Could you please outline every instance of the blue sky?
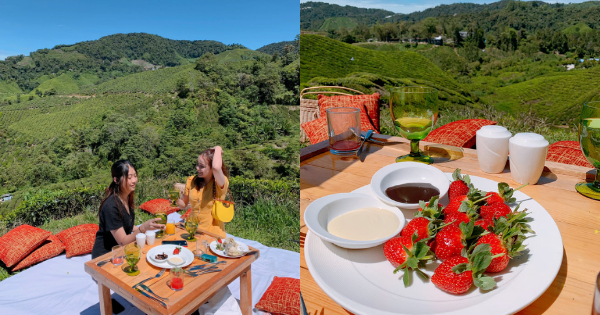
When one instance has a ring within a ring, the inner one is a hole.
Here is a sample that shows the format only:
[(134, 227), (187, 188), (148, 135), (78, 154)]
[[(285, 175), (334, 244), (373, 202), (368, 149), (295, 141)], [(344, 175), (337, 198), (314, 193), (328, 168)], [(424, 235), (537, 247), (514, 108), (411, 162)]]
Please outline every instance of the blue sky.
[[(416, 11), (420, 11), (443, 4), (462, 3), (474, 3), (483, 4), (496, 2), (500, 0), (474, 0), (470, 1), (466, 0), (327, 0), (327, 1), (311, 0), (318, 2), (323, 2), (345, 6), (347, 5), (364, 8), (375, 8), (382, 9), (398, 13), (411, 13)], [(541, 0), (548, 3), (578, 3), (590, 0), (572, 0), (568, 1), (556, 0)], [(310, 1), (308, 0), (300, 0), (301, 3)]]
[(116, 33), (144, 32), (172, 39), (201, 40), (216, 40), (226, 44), (239, 43), (251, 49), (257, 49), (267, 44), (294, 39), (299, 32), (299, 2), (295, 0), (174, 0), (170, 1), (142, 0), (105, 0), (99, 1), (75, 0), (0, 0), (0, 61), (9, 56), (21, 54), (27, 55), (31, 52), (44, 48), (51, 48), (59, 44), (72, 44), (83, 41), (93, 40)]

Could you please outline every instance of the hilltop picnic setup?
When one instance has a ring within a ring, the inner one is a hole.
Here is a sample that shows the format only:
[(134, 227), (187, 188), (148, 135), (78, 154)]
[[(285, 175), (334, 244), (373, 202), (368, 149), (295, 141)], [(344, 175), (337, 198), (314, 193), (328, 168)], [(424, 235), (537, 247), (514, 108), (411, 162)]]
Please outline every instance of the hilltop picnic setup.
[(530, 133), (513, 134), (492, 120), (474, 119), (456, 121), (432, 130), (437, 118), (437, 90), (426, 87), (397, 87), (390, 90), (389, 109), (395, 126), (403, 137), (379, 134), (379, 94), (367, 94), (347, 88), (319, 86), (305, 89), (300, 95), (318, 94), (318, 100), (302, 98), (301, 115), (304, 138), (312, 143), (301, 151), (301, 291), (308, 314), (481, 314), (541, 314), (589, 313), (593, 306), (596, 278), (600, 269), (600, 241), (596, 236), (600, 213), (600, 184), (597, 172), (599, 143), (595, 140), (598, 103), (590, 102), (583, 105), (581, 143), (565, 140), (550, 145), (541, 135)]

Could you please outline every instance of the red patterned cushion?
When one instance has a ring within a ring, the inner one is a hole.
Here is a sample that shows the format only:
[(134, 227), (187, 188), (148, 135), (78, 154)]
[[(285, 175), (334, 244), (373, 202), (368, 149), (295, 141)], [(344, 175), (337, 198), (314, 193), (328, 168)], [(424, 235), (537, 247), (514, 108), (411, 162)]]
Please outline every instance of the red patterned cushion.
[(372, 119), (372, 124), (378, 132), (380, 130), (379, 117), (379, 103), (380, 93), (375, 93), (371, 95), (336, 96), (332, 96), (330, 97), (323, 95), (318, 96), (320, 115), (322, 117), (326, 115), (326, 110), (335, 107), (356, 107), (360, 106), (361, 110), (364, 110), (363, 106), (366, 107), (368, 116)]
[(10, 268), (20, 262), (25, 257), (32, 252), (50, 236), (51, 232), (39, 228), (24, 224), (13, 229), (1, 237), (0, 238), (0, 260), (2, 260), (6, 266)]
[[(312, 145), (322, 141), (328, 140), (328, 131), (327, 120), (326, 115), (322, 115), (320, 118), (301, 124), (301, 126), (309, 138)], [(362, 108), (360, 113), (361, 125), (361, 131), (366, 131), (371, 129), (375, 130), (374, 126), (370, 122), (366, 114)]]
[(575, 141), (559, 141), (549, 146), (548, 151), (547, 160), (561, 163), (566, 164), (582, 166), (593, 168), (592, 164), (586, 159), (580, 148), (579, 142)]
[(166, 211), (168, 215), (169, 214), (181, 210), (177, 207), (172, 207), (170, 201), (166, 199), (154, 199), (149, 201), (148, 201), (140, 205), (140, 210), (141, 209), (150, 213), (154, 215), (155, 214), (160, 210)]
[(67, 240), (72, 236), (81, 232), (90, 230), (96, 232), (99, 230), (99, 226), (96, 224), (84, 224), (76, 226), (75, 226), (62, 231), (56, 234), (56, 235), (60, 240), (62, 243), (66, 244)]
[(69, 258), (75, 256), (91, 253), (92, 251), (96, 236), (96, 231), (92, 230), (87, 230), (71, 235), (64, 244), (66, 248), (66, 257)]
[(37, 263), (47, 260), (58, 255), (64, 251), (65, 247), (58, 237), (51, 234), (39, 247), (26, 257), (20, 262), (12, 269), (13, 272), (30, 266)]
[(300, 315), (300, 279), (281, 277), (274, 277), (273, 281), (260, 300), (256, 305), (255, 308), (268, 312), (275, 315)]
[(454, 146), (459, 147), (472, 148), (476, 142), (476, 132), (482, 127), (488, 125), (494, 125), (498, 122), (484, 119), (469, 119), (465, 120), (460, 120), (442, 126), (432, 131), (424, 140), (424, 141)]

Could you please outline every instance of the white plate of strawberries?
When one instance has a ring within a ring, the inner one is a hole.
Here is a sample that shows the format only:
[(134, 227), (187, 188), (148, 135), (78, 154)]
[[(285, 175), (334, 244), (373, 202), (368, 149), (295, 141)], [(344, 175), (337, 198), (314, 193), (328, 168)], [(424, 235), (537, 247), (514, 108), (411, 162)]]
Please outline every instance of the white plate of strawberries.
[[(412, 223), (408, 223), (399, 236), (379, 246), (367, 249), (355, 250), (344, 249), (320, 239), (309, 231), (305, 241), (305, 258), (312, 276), (325, 293), (342, 306), (355, 314), (373, 315), (378, 314), (509, 314), (517, 312), (536, 300), (553, 282), (561, 266), (563, 254), (562, 238), (555, 222), (549, 214), (539, 203), (520, 191), (513, 191), (506, 185), (483, 178), (471, 176), (470, 181), (474, 189), (465, 188), (458, 184), (451, 185), (448, 195), (438, 202), (444, 207), (426, 206)], [(374, 195), (368, 185), (353, 192)], [(415, 218), (416, 211), (404, 211), (405, 218)], [(453, 181), (453, 174), (446, 173), (449, 180)], [(459, 175), (459, 180), (469, 181)], [(486, 194), (492, 192), (501, 194)]]

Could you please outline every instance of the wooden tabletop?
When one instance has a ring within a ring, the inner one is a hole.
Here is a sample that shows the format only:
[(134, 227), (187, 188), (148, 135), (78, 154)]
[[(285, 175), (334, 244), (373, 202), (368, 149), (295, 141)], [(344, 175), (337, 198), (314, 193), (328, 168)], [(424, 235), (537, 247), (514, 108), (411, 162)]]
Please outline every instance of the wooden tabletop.
[[(129, 276), (121, 268), (128, 265), (126, 261), (120, 266), (115, 266), (111, 263), (98, 267), (96, 263), (111, 257), (111, 252), (85, 263), (85, 271), (98, 281), (101, 312), (111, 314), (110, 290), (112, 290), (133, 304), (147, 314), (190, 314), (221, 289), (239, 277), (241, 290), (241, 306), (243, 314), (252, 314), (250, 275), (251, 263), (259, 258), (259, 251), (253, 248), (254, 252), (243, 257), (234, 259), (218, 257), (218, 261), (227, 261), (218, 265), (222, 271), (198, 276), (196, 277), (184, 276), (184, 289), (180, 291), (174, 291), (167, 285), (170, 275), (168, 270), (159, 278), (153, 278), (145, 283), (153, 292), (162, 297), (170, 299), (166, 303), (167, 309), (159, 303), (143, 295), (131, 287), (143, 280), (157, 275), (163, 269), (152, 265), (146, 260), (146, 253), (152, 248), (162, 244), (162, 240), (157, 239), (153, 246), (147, 245), (142, 248), (142, 257), (137, 265), (140, 270), (140, 274), (136, 276)], [(197, 241), (207, 240), (210, 244), (218, 236), (199, 229), (202, 235), (196, 234)], [(163, 240), (182, 240), (180, 235), (187, 232), (177, 227), (175, 235), (166, 236)], [(206, 263), (195, 258), (192, 264), (184, 269)], [(193, 252), (196, 247), (196, 242), (188, 242), (188, 249)]]
[[(591, 180), (595, 173), (588, 168), (557, 163), (547, 161), (544, 172), (538, 184), (525, 186), (521, 191), (533, 198), (549, 212), (558, 226), (563, 240), (564, 251), (562, 265), (556, 278), (543, 295), (517, 314), (590, 314), (596, 277), (600, 269), (600, 202), (584, 197), (575, 191), (575, 184), (586, 179)], [(301, 211), (301, 290), (309, 315), (318, 315), (351, 314), (326, 295), (316, 283), (311, 275), (304, 258), (304, 239), (308, 230), (304, 223), (304, 210), (314, 200), (331, 194), (350, 192), (370, 183), (372, 175), (381, 168), (395, 162), (395, 158), (410, 152), (409, 141), (400, 138), (378, 135), (379, 139), (385, 141), (384, 145), (367, 143), (360, 158), (343, 158), (329, 154), (326, 141), (301, 150), (301, 181), (300, 185)], [(435, 158), (432, 165), (445, 172), (452, 172), (459, 167), (463, 174), (474, 175), (499, 182), (504, 181), (512, 187), (521, 186), (512, 180), (508, 164), (503, 173), (497, 174), (488, 174), (481, 171), (478, 164), (476, 150), (452, 147), (422, 142), (421, 149), (427, 148)]]

